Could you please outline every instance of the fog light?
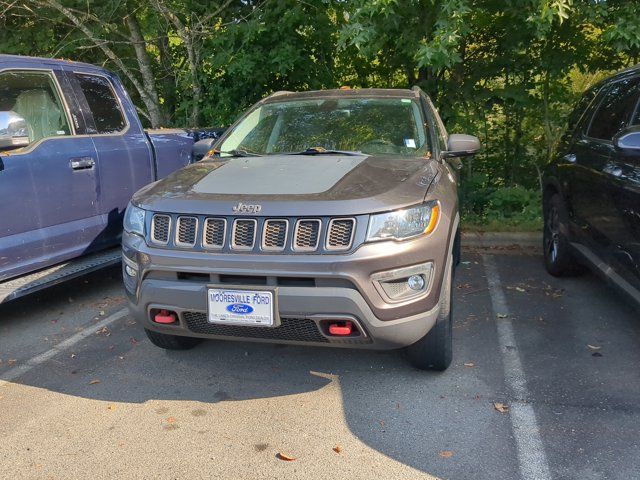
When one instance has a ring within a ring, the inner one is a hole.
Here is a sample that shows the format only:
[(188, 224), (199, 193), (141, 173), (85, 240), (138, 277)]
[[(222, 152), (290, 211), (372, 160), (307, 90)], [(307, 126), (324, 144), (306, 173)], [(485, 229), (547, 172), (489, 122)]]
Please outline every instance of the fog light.
[(135, 277), (137, 276), (137, 272), (135, 269), (128, 265), (125, 265), (125, 272), (131, 277)]
[(425, 285), (425, 281), (422, 275), (413, 275), (408, 278), (407, 283), (410, 289), (417, 291), (424, 289)]

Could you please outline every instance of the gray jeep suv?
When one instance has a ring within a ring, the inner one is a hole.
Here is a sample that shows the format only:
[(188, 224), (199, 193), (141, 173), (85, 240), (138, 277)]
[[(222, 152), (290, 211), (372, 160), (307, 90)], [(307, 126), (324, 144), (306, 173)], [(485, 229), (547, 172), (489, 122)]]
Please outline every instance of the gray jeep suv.
[(457, 158), (477, 152), (480, 142), (470, 135), (448, 135), (430, 99), (420, 90), (365, 89), (275, 93), (256, 104), (223, 135), (202, 162), (187, 167), (137, 192), (126, 213), (123, 241), (123, 277), (132, 310), (155, 345), (169, 349), (189, 349), (201, 339), (232, 339), (326, 346), (378, 349), (406, 348), (410, 359), (417, 368), (446, 370), (452, 359), (451, 301), (453, 272), (459, 253), (459, 222), (455, 167)]

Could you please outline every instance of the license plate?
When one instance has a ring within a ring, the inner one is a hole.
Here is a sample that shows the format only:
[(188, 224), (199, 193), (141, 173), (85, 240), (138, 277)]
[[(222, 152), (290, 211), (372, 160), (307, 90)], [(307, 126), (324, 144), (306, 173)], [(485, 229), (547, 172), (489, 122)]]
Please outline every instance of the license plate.
[(208, 304), (208, 321), (211, 323), (232, 325), (255, 326), (264, 326), (269, 327), (278, 325), (275, 305), (276, 301), (275, 290), (248, 290), (242, 289), (208, 288), (207, 296)]

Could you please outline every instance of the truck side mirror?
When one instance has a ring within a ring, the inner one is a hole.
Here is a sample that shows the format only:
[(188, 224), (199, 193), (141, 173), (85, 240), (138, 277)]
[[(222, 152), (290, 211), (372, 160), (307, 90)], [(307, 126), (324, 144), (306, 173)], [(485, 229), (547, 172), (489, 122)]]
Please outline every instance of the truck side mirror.
[(29, 145), (29, 132), (26, 120), (13, 111), (0, 111), (0, 149), (10, 149), (23, 147)]
[(452, 134), (449, 136), (447, 150), (441, 153), (443, 158), (454, 158), (475, 155), (480, 150), (481, 146), (479, 139), (475, 136), (463, 134)]
[(613, 139), (613, 144), (615, 148), (624, 152), (633, 153), (637, 154), (640, 153), (640, 127), (636, 126), (624, 130)]

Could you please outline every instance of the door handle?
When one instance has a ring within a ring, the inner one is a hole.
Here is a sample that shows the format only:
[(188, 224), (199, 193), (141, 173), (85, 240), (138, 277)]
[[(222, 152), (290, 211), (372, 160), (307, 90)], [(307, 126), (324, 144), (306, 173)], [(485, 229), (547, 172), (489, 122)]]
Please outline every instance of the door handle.
[(571, 153), (569, 154), (564, 155), (563, 159), (568, 162), (571, 163), (576, 163), (577, 159), (577, 157), (575, 154)]
[(71, 169), (76, 170), (92, 169), (95, 165), (95, 160), (91, 157), (81, 157), (77, 158), (71, 158), (70, 163)]

